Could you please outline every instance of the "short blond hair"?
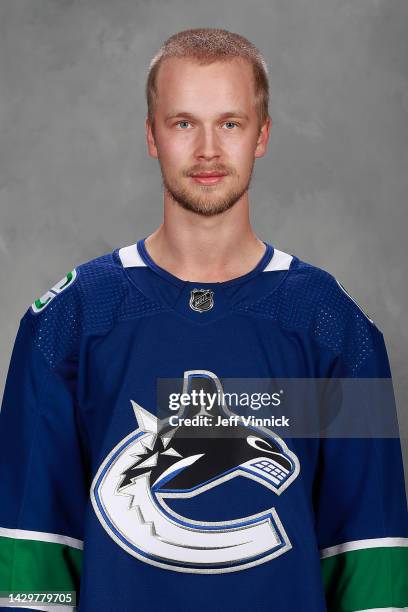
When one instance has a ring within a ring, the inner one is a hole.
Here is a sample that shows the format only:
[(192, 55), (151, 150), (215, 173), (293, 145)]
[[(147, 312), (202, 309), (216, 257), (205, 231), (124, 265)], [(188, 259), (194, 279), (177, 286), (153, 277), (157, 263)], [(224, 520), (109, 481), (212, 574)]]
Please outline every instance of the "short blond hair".
[(160, 66), (165, 59), (176, 57), (192, 59), (203, 66), (218, 61), (227, 61), (237, 57), (249, 61), (253, 68), (256, 102), (260, 126), (264, 123), (269, 116), (269, 85), (267, 64), (258, 49), (247, 39), (241, 35), (223, 29), (211, 28), (198, 28), (178, 32), (167, 39), (150, 62), (146, 86), (146, 94), (149, 122), (154, 128), (154, 111), (157, 98), (157, 75)]

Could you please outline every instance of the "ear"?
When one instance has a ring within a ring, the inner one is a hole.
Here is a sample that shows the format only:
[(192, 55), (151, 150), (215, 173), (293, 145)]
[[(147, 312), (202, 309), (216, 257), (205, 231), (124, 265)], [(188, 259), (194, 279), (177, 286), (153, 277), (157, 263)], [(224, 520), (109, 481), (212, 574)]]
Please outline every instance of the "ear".
[(148, 152), (151, 157), (158, 158), (158, 153), (157, 148), (155, 142), (154, 132), (151, 124), (148, 117), (146, 119), (146, 139), (148, 150)]
[(256, 158), (264, 156), (266, 154), (268, 141), (269, 140), (270, 130), (272, 126), (272, 119), (268, 116), (264, 123), (261, 127), (258, 137), (255, 152), (255, 156)]

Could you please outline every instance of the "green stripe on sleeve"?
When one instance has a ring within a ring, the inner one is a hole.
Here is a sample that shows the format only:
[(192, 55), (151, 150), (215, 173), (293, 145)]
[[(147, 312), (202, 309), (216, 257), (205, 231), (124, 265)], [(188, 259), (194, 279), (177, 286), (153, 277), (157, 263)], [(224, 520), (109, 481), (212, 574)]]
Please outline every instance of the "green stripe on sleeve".
[(329, 612), (352, 612), (375, 608), (403, 608), (408, 607), (408, 547), (396, 547), (389, 547), (367, 548), (345, 552), (321, 559), (323, 580)]
[(77, 591), (78, 598), (83, 551), (65, 544), (56, 543), (27, 539), (4, 537), (0, 537), (0, 591), (53, 591)]

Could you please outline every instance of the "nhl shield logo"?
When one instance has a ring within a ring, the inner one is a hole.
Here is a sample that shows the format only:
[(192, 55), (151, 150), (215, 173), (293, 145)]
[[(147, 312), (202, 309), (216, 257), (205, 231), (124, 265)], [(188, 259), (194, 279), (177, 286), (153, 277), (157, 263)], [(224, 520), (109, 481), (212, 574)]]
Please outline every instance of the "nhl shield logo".
[(189, 306), (195, 311), (200, 312), (205, 312), (211, 309), (214, 305), (213, 297), (214, 293), (211, 289), (200, 289), (194, 288), (191, 292)]

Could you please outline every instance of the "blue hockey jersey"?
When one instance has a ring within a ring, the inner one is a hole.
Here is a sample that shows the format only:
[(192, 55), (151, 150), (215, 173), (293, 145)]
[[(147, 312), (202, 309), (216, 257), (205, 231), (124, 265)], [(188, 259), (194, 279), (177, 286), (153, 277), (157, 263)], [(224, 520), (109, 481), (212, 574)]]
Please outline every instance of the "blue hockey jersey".
[[(162, 428), (158, 412), (158, 380), (179, 381), (179, 394), (206, 389), (221, 391), (226, 379), (391, 379), (383, 334), (331, 274), (265, 243), (265, 254), (251, 272), (226, 282), (205, 283), (181, 280), (154, 263), (142, 240), (80, 265), (32, 304), (22, 316), (10, 363), (0, 417), (0, 610), (13, 605), (32, 610), (95, 612), (206, 611), (341, 612), (408, 609), (408, 516), (399, 437), (352, 437), (286, 436), (272, 428), (239, 424), (239, 436), (227, 436), (235, 412), (220, 401), (212, 413), (224, 422), (220, 434), (197, 437), (182, 434), (182, 424)], [(46, 600), (37, 594), (76, 593), (76, 604), (68, 595)], [(184, 410), (184, 416), (207, 415), (202, 405), (198, 413)], [(396, 412), (392, 401), (387, 409)]]

